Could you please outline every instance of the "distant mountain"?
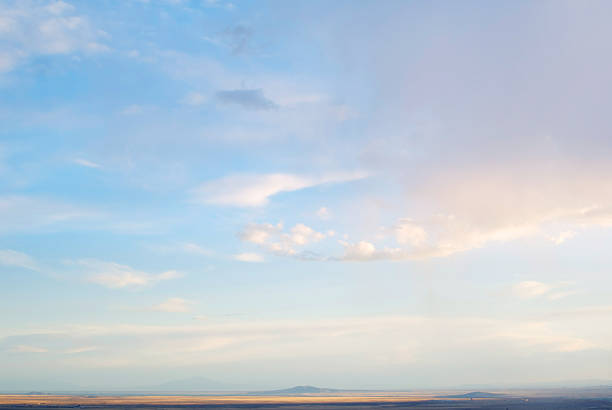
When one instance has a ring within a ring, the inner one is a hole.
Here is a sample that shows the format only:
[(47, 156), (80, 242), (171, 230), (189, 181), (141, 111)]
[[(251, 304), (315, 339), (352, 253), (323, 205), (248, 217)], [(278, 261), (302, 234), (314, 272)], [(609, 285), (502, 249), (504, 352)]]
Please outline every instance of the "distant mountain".
[(285, 389), (278, 390), (266, 391), (251, 392), (248, 394), (259, 395), (298, 395), (309, 394), (330, 393), (339, 392), (340, 390), (316, 387), (312, 386), (304, 385), (306, 386), (297, 386)]
[(204, 377), (194, 377), (192, 378), (173, 380), (157, 385), (141, 388), (142, 390), (161, 391), (171, 392), (172, 391), (207, 391), (230, 390), (235, 389), (235, 386)]
[(475, 392), (471, 392), (463, 394), (451, 395), (441, 396), (439, 397), (448, 398), (494, 398), (507, 396), (505, 394), (482, 392), (477, 391)]

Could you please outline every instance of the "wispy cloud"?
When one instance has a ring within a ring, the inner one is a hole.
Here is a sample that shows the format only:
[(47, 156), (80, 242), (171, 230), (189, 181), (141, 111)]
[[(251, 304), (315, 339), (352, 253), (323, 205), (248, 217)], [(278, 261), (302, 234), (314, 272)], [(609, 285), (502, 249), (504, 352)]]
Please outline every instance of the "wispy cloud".
[(191, 92), (186, 95), (185, 95), (181, 101), (184, 104), (194, 106), (198, 106), (203, 104), (207, 102), (208, 98), (203, 94), (198, 92)]
[(12, 267), (17, 267), (24, 268), (32, 270), (39, 270), (39, 266), (35, 260), (27, 254), (12, 250), (7, 249), (3, 250), (0, 250), (0, 265)]
[(39, 229), (64, 224), (70, 222), (88, 220), (99, 218), (102, 215), (97, 211), (80, 207), (51, 199), (39, 197), (15, 195), (0, 196), (0, 232), (5, 231), (17, 231)]
[(77, 164), (85, 167), (94, 168), (101, 168), (101, 165), (97, 163), (85, 159), (79, 158), (73, 160), (73, 162)]
[(151, 310), (155, 311), (177, 313), (190, 312), (193, 302), (182, 298), (173, 297), (151, 307)]
[(146, 245), (145, 247), (159, 253), (182, 253), (198, 255), (205, 256), (212, 256), (216, 253), (213, 250), (193, 242), (175, 242), (177, 243), (166, 244)]
[(365, 178), (367, 174), (363, 172), (356, 172), (352, 173), (332, 173), (314, 177), (289, 174), (233, 175), (205, 183), (191, 191), (196, 202), (208, 204), (237, 206), (244, 207), (254, 207), (266, 205), (271, 197), (282, 192), (290, 192), (325, 184), (353, 181)]
[(125, 106), (120, 112), (122, 115), (131, 116), (139, 115), (145, 113), (150, 107), (144, 105), (136, 104)]
[[(576, 336), (564, 317), (548, 321), (526, 321), (477, 317), (452, 317), (403, 316), (402, 315), (292, 320), (264, 320), (252, 321), (225, 319), (221, 322), (206, 321), (196, 325), (143, 325), (135, 324), (62, 326), (47, 334), (43, 329), (34, 334), (22, 332), (6, 338), (10, 342), (19, 339), (22, 346), (35, 346), (34, 341), (52, 341), (57, 344), (74, 345), (74, 340), (80, 341), (80, 346), (97, 346), (99, 350), (91, 352), (85, 364), (106, 367), (140, 366), (148, 363), (182, 365), (225, 363), (240, 363), (245, 366), (269, 359), (289, 358), (299, 362), (332, 357), (347, 365), (359, 358), (369, 365), (382, 364), (409, 364), (416, 367), (442, 356), (460, 357), (477, 349), (491, 350), (508, 358), (507, 366), (512, 366), (512, 359), (527, 352), (538, 355), (560, 354), (611, 347), (606, 333), (582, 337)], [(469, 363), (486, 364), (488, 357), (468, 356)], [(377, 346), (377, 355), (369, 354), (371, 346)]]
[(15, 346), (9, 350), (10, 352), (21, 353), (44, 353), (48, 352), (48, 349), (41, 347), (34, 346), (28, 345), (17, 345)]
[(63, 352), (66, 354), (79, 354), (83, 353), (92, 352), (99, 350), (100, 349), (96, 346), (80, 346), (82, 347), (77, 347), (68, 349)]
[(244, 262), (250, 262), (254, 263), (263, 262), (265, 258), (261, 255), (256, 253), (242, 253), (234, 255), (234, 259)]
[(149, 286), (159, 282), (178, 278), (183, 276), (178, 271), (171, 270), (156, 274), (149, 273), (134, 269), (129, 266), (112, 262), (108, 262), (91, 259), (85, 259), (72, 262), (83, 270), (88, 281), (94, 283), (111, 288), (133, 288)]
[(513, 293), (518, 297), (524, 299), (531, 299), (543, 297), (552, 300), (557, 300), (577, 293), (577, 290), (573, 289), (572, 283), (563, 282), (555, 283), (546, 283), (535, 281), (523, 281), (514, 285), (512, 288)]
[(184, 252), (202, 255), (205, 256), (211, 256), (214, 252), (211, 250), (194, 243), (190, 243), (186, 242), (179, 245), (179, 249), (183, 250)]

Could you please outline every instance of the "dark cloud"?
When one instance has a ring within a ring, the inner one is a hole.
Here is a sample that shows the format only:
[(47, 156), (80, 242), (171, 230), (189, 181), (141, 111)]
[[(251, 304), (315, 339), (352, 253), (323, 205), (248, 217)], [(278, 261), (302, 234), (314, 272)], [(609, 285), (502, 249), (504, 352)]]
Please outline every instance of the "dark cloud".
[(240, 89), (236, 90), (221, 90), (216, 93), (216, 99), (220, 102), (226, 104), (233, 104), (241, 106), (243, 108), (253, 110), (269, 110), (277, 107), (277, 105), (272, 101), (264, 96), (262, 89)]
[(222, 34), (223, 42), (230, 48), (232, 55), (239, 55), (248, 53), (253, 50), (252, 42), (253, 34), (253, 29), (247, 26), (241, 24), (225, 29)]

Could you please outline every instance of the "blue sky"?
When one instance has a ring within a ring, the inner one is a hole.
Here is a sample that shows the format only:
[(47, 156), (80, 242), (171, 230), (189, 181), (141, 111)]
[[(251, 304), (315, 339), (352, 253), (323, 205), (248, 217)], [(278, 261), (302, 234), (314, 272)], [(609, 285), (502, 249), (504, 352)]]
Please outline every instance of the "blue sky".
[(609, 270), (612, 216), (610, 90), (609, 2), (446, 2), (145, 0), (137, 1), (0, 1), (0, 311), (0, 382), (12, 390), (68, 387), (128, 389), (192, 377), (206, 377), (242, 388), (274, 388), (306, 383), (341, 388), (430, 388), (478, 384), (519, 385), (561, 381), (612, 379), (612, 281)]

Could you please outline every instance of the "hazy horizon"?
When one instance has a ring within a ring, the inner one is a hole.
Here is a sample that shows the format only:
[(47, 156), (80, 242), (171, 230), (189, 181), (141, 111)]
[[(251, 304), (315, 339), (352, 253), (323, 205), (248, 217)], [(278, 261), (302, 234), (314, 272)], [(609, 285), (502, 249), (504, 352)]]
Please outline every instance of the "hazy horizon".
[(612, 117), (609, 112), (612, 100), (612, 1), (334, 1), (136, 0), (116, 1), (0, 0), (0, 390), (69, 385), (126, 390), (201, 377), (247, 389), (280, 389), (300, 385), (348, 389), (415, 389), (469, 386), (532, 386), (567, 382), (612, 381)]

